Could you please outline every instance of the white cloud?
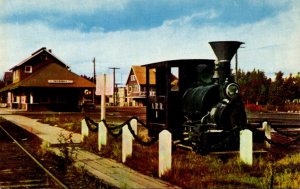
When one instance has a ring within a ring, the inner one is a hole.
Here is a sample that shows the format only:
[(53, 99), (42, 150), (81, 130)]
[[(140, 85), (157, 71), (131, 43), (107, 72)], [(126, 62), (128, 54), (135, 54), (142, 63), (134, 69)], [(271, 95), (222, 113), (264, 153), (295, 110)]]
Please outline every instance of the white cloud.
[[(76, 30), (57, 30), (38, 22), (24, 24), (20, 25), (8, 24), (4, 24), (0, 25), (0, 32), (1, 36), (0, 43), (0, 66), (2, 72), (6, 71), (27, 57), (36, 50), (43, 47), (51, 48), (54, 54), (71, 67), (72, 71), (79, 74), (85, 74), (91, 76), (93, 70), (92, 61), (95, 56), (97, 73), (111, 73), (110, 67), (119, 67), (122, 69), (117, 71), (118, 74), (123, 73), (121, 81), (125, 82), (129, 69), (131, 65), (139, 65), (171, 59), (200, 58), (216, 58), (207, 42), (218, 40), (236, 40), (245, 42), (245, 48), (239, 49), (239, 61), (242, 69), (247, 70), (259, 69), (268, 72), (284, 71), (294, 73), (299, 71), (300, 49), (300, 23), (299, 6), (294, 6), (290, 10), (274, 17), (252, 24), (243, 25), (239, 27), (223, 26), (214, 26), (200, 27), (190, 24), (194, 18), (202, 14), (197, 14), (168, 22), (159, 27), (146, 30), (133, 31), (128, 30), (104, 33), (102, 30), (95, 30), (94, 32), (86, 33)], [(208, 12), (207, 14), (214, 16), (214, 12)]]
[(177, 19), (165, 21), (164, 24), (164, 25), (169, 26), (175, 26), (179, 27), (192, 24), (195, 22), (201, 22), (203, 20), (210, 20), (215, 18), (219, 16), (219, 15), (214, 9), (202, 12), (198, 12), (194, 13), (193, 14), (189, 16), (185, 16)]

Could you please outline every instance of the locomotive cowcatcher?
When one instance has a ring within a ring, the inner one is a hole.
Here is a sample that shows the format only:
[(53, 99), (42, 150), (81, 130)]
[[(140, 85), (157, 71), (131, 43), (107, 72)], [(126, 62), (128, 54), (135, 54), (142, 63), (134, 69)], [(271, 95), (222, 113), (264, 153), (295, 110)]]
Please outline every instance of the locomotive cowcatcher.
[(236, 148), (239, 143), (239, 131), (245, 127), (246, 123), (246, 115), (243, 103), (239, 93), (239, 85), (236, 83), (231, 71), (230, 61), (236, 53), (242, 42), (236, 41), (218, 41), (209, 43), (217, 57), (217, 60), (203, 59), (191, 59), (171, 60), (144, 65), (146, 68), (147, 124), (150, 129), (150, 135), (157, 135), (161, 130), (166, 129), (170, 131), (174, 139), (180, 139), (182, 143), (192, 146), (194, 150), (203, 153), (215, 150)]

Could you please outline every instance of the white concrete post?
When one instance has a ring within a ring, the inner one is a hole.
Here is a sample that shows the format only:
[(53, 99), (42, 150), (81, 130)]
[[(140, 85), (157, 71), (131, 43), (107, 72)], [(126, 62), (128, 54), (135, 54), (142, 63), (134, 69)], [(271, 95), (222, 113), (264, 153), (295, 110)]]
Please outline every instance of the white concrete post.
[(158, 174), (160, 178), (165, 172), (171, 170), (172, 160), (172, 136), (170, 132), (166, 130), (164, 130), (159, 133), (159, 165)]
[[(137, 119), (132, 119), (130, 122), (131, 127), (135, 134), (137, 135)], [(134, 137), (133, 138), (134, 140)]]
[(128, 125), (125, 125), (122, 129), (122, 160), (123, 164), (125, 162), (127, 157), (132, 155), (132, 135), (129, 130), (128, 127)]
[(89, 128), (88, 130), (87, 124), (84, 118), (81, 122), (81, 141), (83, 142), (84, 141), (84, 137), (88, 137), (89, 133)]
[(250, 130), (246, 129), (240, 131), (240, 157), (241, 161), (245, 163), (245, 164), (252, 165), (253, 159), (253, 143), (252, 132)]
[(105, 126), (103, 121), (101, 121), (98, 125), (98, 149), (100, 152), (102, 145), (106, 145), (107, 143), (107, 128)]
[[(269, 122), (265, 121), (262, 126), (264, 131), (265, 131), (265, 137), (271, 140), (271, 126), (267, 123)], [(265, 141), (265, 145), (267, 148), (271, 148), (271, 144), (267, 141)]]

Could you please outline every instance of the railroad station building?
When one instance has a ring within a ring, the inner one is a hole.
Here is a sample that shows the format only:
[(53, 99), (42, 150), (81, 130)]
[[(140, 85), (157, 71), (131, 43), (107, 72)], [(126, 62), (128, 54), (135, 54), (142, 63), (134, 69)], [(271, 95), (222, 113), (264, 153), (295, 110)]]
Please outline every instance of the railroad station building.
[(12, 83), (5, 86), (4, 88), (0, 89), (1, 94), (6, 96), (6, 103), (9, 108), (24, 109), (30, 111), (77, 111), (80, 103), (82, 103), (85, 99), (86, 94), (91, 94), (91, 91), (95, 90), (95, 84), (88, 80), (70, 71), (68, 66), (54, 55), (51, 50), (48, 50), (44, 47), (29, 55), (29, 57), (10, 69), (12, 76)]

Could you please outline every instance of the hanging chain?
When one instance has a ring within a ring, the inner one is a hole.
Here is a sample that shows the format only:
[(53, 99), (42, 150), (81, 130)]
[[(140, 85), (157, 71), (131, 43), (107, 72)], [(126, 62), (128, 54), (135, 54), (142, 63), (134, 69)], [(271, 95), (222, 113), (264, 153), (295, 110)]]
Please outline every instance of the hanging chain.
[[(132, 117), (120, 125), (110, 125), (104, 120), (102, 120), (102, 121), (107, 129), (109, 134), (115, 138), (119, 137), (122, 133), (122, 128), (126, 125), (128, 125), (128, 128), (130, 132), (136, 141), (140, 144), (145, 146), (149, 146), (153, 144), (158, 141), (158, 136), (152, 137), (149, 141), (145, 141), (138, 136), (134, 131), (131, 125), (131, 120), (135, 119), (137, 122), (148, 130), (150, 129), (148, 128), (146, 124), (136, 117)], [(208, 152), (221, 147), (224, 146), (229, 143), (232, 138), (233, 137), (237, 136), (239, 132), (237, 132), (241, 130), (240, 128), (236, 126), (228, 132), (227, 137), (217, 143), (212, 144), (208, 146), (202, 147), (198, 149), (202, 154), (206, 154)], [(291, 141), (286, 143), (280, 143), (268, 138), (264, 135), (264, 140), (268, 142), (269, 144), (274, 145), (285, 147), (296, 144), (296, 143), (300, 142), (300, 133), (296, 133), (292, 134), (279, 130), (276, 126), (272, 125), (272, 129), (274, 129), (277, 133), (286, 137), (291, 137), (295, 138)], [(89, 117), (85, 116), (85, 120), (89, 129), (93, 132), (97, 132), (98, 130), (98, 123), (93, 120)], [(257, 133), (262, 132), (258, 130), (249, 126), (248, 125), (247, 129), (251, 130), (254, 134)], [(222, 131), (223, 134), (226, 131)], [(205, 134), (205, 132), (202, 133)]]
[[(122, 128), (126, 125), (127, 125), (130, 132), (136, 141), (142, 145), (147, 146), (149, 146), (153, 144), (157, 141), (158, 141), (158, 137), (150, 137), (152, 138), (148, 141), (145, 141), (138, 136), (133, 129), (131, 125), (131, 120), (137, 120), (137, 122), (148, 130), (149, 130), (149, 127), (139, 119), (138, 118), (133, 116), (126, 121), (120, 125), (111, 125), (107, 124), (106, 120), (101, 120), (104, 124), (104, 125), (107, 129), (108, 133), (115, 138), (119, 137), (122, 133)], [(86, 122), (88, 127), (91, 131), (96, 132), (98, 131), (98, 123), (93, 120), (89, 117), (86, 116), (85, 119)]]
[[(273, 129), (279, 134), (286, 137), (297, 137), (293, 139), (295, 140), (289, 141), (291, 142), (283, 143), (277, 142), (273, 140), (268, 138), (264, 135), (264, 140), (268, 142), (269, 144), (283, 147), (288, 147), (297, 143), (300, 142), (300, 134), (292, 134), (281, 131), (276, 127), (272, 126), (271, 128)], [(248, 127), (248, 129), (252, 131), (254, 133), (259, 133), (262, 132), (257, 129)]]

